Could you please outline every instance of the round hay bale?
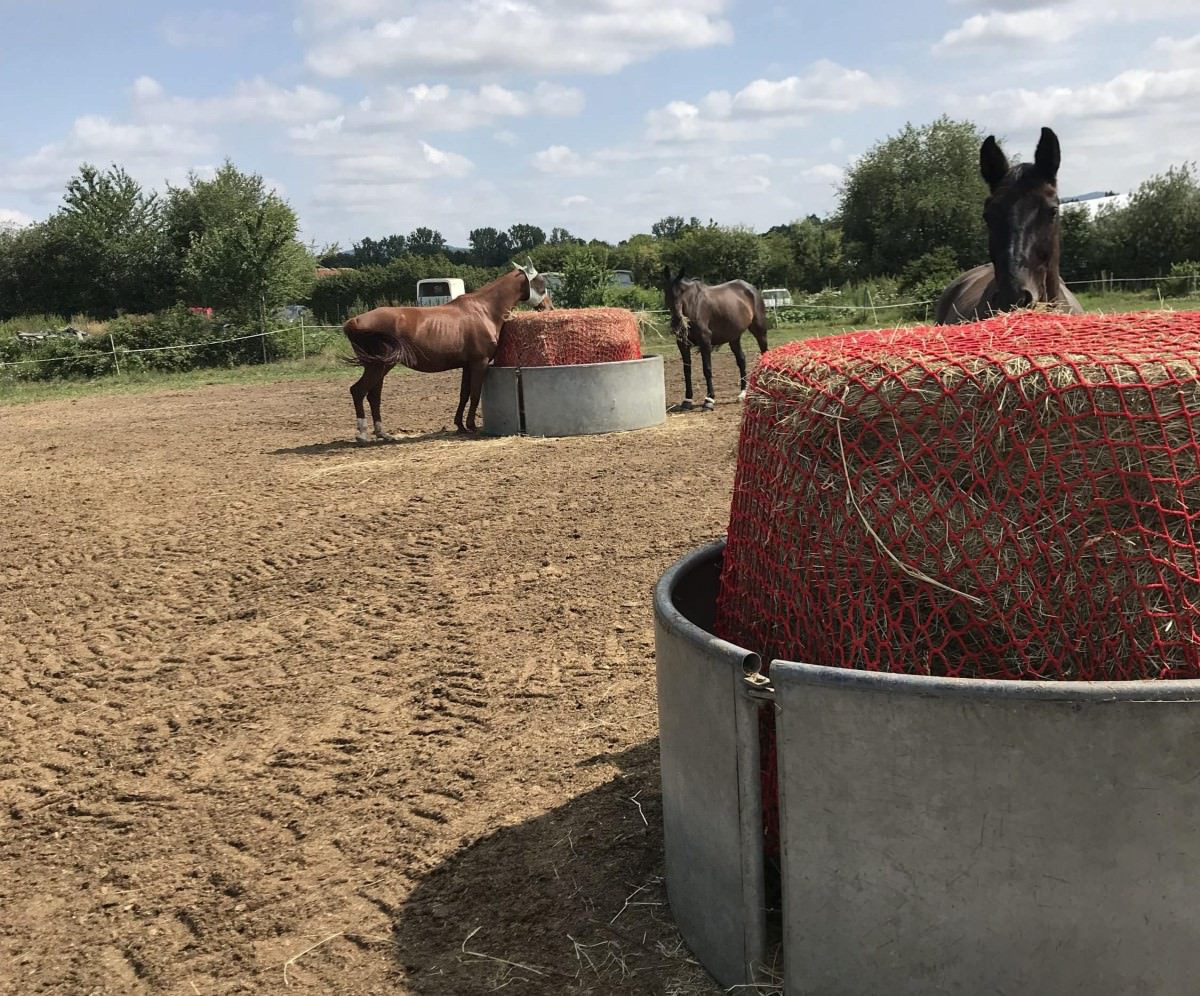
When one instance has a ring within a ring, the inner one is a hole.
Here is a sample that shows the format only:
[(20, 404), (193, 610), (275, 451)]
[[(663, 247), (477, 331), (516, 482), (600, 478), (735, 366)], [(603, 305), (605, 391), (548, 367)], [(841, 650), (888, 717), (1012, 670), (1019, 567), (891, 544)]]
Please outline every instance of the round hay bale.
[(548, 366), (623, 361), (641, 358), (641, 341), (636, 317), (630, 310), (619, 308), (589, 308), (585, 309), (559, 309), (543, 312), (530, 311), (514, 313), (502, 326), (494, 362), (495, 366), (514, 367)]
[(874, 331), (803, 341), (767, 352), (753, 375), (746, 402), (716, 625), (718, 635), (763, 656), (850, 668), (949, 676), (1019, 679), (1115, 680), (1200, 678), (1200, 443), (1200, 312), (1069, 316), (1028, 312), (969, 325)]

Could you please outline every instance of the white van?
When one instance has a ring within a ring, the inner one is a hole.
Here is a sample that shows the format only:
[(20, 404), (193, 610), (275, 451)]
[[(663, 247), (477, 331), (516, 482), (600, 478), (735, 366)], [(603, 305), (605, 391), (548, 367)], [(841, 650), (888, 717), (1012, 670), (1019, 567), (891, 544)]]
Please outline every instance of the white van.
[(463, 280), (458, 278), (430, 278), (418, 280), (417, 285), (417, 305), (424, 307), (445, 304), (465, 293), (465, 286)]
[(793, 301), (789, 290), (785, 288), (764, 289), (762, 293), (764, 304), (769, 308), (789, 307), (793, 305)]

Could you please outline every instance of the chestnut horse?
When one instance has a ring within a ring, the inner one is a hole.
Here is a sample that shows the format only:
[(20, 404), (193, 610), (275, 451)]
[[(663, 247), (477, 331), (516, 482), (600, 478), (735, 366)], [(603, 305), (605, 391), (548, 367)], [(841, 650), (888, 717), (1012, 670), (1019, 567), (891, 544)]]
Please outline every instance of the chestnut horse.
[(708, 285), (696, 279), (684, 278), (682, 272), (672, 278), (669, 267), (664, 267), (664, 301), (671, 316), (671, 326), (682, 358), (685, 383), (685, 398), (674, 410), (686, 411), (694, 409), (691, 370), (691, 349), (694, 344), (700, 351), (707, 392), (702, 409), (711, 412), (715, 406), (711, 356), (713, 350), (728, 342), (737, 363), (740, 376), (740, 400), (744, 399), (747, 383), (746, 359), (741, 346), (741, 337), (748, 328), (763, 354), (768, 349), (765, 305), (760, 291), (744, 280), (734, 280), (715, 285)]
[(988, 228), (990, 263), (978, 266), (960, 275), (943, 292), (935, 306), (935, 324), (955, 324), (975, 321), (996, 313), (1042, 305), (1076, 314), (1083, 312), (1079, 302), (1064, 285), (1059, 274), (1060, 224), (1057, 179), (1061, 156), (1059, 141), (1052, 129), (1043, 126), (1033, 163), (1010, 164), (992, 135), (981, 146), (979, 168), (991, 191), (984, 204), (984, 218)]
[[(396, 439), (383, 428), (380, 409), (383, 378), (398, 363), (420, 372), (440, 372), (462, 368), (462, 381), (455, 423), (458, 433), (476, 433), (476, 412), (486, 371), (497, 349), (500, 330), (507, 313), (521, 301), (538, 308), (550, 306), (544, 279), (531, 264), (525, 268), (513, 262), (514, 270), (479, 289), (436, 307), (379, 307), (347, 320), (342, 328), (355, 354), (350, 362), (363, 366), (363, 374), (350, 388), (356, 415), (356, 441), (360, 444), (371, 443), (364, 410), (364, 397), (369, 403), (374, 424), (374, 437), (387, 441)], [(462, 418), (469, 399), (470, 404), (465, 426)]]

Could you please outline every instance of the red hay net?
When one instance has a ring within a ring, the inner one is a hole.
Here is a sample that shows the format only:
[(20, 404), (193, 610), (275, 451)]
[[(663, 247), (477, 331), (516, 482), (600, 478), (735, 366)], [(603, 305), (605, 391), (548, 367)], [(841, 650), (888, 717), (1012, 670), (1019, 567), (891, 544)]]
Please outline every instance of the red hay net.
[[(969, 325), (864, 332), (793, 343), (765, 354), (751, 379), (745, 408), (715, 631), (722, 637), (763, 657), (867, 670), (967, 677), (1086, 680), (1200, 678), (1200, 576), (1195, 539), (1200, 527), (1200, 313), (1063, 316), (1030, 312)], [(763, 764), (768, 848), (777, 849), (773, 735), (767, 730)]]
[(586, 309), (558, 309), (546, 312), (517, 312), (502, 327), (494, 363), (497, 367), (523, 367), (583, 364), (641, 359), (641, 342), (637, 319), (631, 311), (619, 308), (590, 308)]
[(1034, 312), (965, 326), (874, 331), (793, 343), (765, 354), (751, 381), (744, 418), (717, 623), (719, 635), (764, 656), (871, 670), (972, 677), (1097, 680), (1200, 677), (1200, 571), (1195, 540), (1200, 516), (1200, 454), (1195, 421), (1200, 415), (1200, 313), (1063, 316)]

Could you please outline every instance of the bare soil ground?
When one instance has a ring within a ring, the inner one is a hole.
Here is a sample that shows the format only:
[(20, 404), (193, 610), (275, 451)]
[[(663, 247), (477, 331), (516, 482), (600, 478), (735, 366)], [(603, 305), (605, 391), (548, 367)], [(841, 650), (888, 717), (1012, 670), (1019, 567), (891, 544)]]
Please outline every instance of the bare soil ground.
[[(347, 379), (110, 397), (0, 408), (0, 993), (348, 994), (591, 993), (716, 993), (681, 943), (665, 900), (662, 871), (651, 586), (679, 555), (724, 533), (732, 482), (739, 411), (732, 358), (718, 353), (718, 411), (671, 416), (661, 429), (569, 439), (463, 439), (449, 434), (457, 376), (392, 376), (385, 387), (385, 421), (404, 441), (356, 449)], [(678, 360), (667, 365), (668, 397), (681, 393)]]

